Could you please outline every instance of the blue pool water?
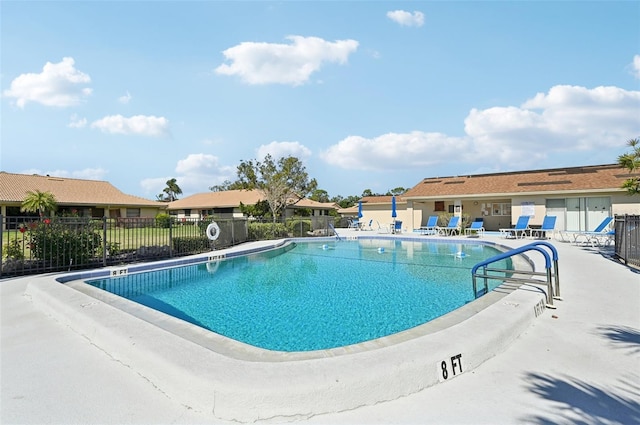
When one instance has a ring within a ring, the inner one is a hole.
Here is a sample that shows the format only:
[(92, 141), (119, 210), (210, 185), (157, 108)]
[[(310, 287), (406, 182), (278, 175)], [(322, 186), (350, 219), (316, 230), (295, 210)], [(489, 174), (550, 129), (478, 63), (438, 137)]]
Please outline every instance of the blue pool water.
[[(382, 239), (361, 239), (353, 241), (299, 243), (266, 252), (232, 258), (217, 262), (153, 271), (119, 278), (92, 280), (90, 284), (236, 340), (266, 349), (284, 351), (306, 351), (332, 348), (361, 342), (393, 334), (420, 325), (451, 311), (474, 299), (470, 271), (474, 264), (500, 252), (494, 248), (481, 244), (461, 244)], [(494, 266), (511, 270), (510, 259)]]

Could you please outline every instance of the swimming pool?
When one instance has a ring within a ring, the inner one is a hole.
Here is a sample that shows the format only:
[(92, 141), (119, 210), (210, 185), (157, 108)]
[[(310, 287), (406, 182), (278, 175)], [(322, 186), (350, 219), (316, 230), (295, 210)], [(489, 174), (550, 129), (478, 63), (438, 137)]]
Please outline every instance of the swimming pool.
[[(474, 300), (470, 272), (473, 265), (500, 252), (495, 247), (479, 243), (428, 242), (396, 239), (359, 239), (347, 241), (298, 242), (267, 251), (208, 263), (141, 273), (118, 278), (93, 279), (86, 283), (168, 314), (232, 339), (263, 349), (291, 352), (321, 350), (361, 343), (394, 334), (426, 323)], [(507, 269), (513, 268), (508, 258), (497, 267)]]
[[(546, 300), (545, 292), (527, 285), (504, 284), (478, 299), (426, 323), (398, 333), (353, 345), (324, 350), (289, 352), (267, 350), (244, 344), (87, 284), (87, 280), (137, 274), (154, 270), (185, 270), (184, 265), (207, 264), (215, 276), (226, 260), (283, 247), (287, 240), (253, 242), (209, 253), (163, 261), (97, 269), (58, 275), (44, 275), (31, 278), (24, 294), (39, 310), (75, 332), (113, 359), (146, 380), (169, 397), (196, 410), (211, 412), (214, 417), (236, 422), (285, 421), (331, 412), (343, 411), (398, 398), (470, 373), (481, 364), (504, 350), (541, 316)], [(441, 238), (448, 248), (455, 265), (474, 264), (473, 257), (455, 256), (457, 244), (471, 242), (467, 238)], [(514, 268), (520, 270), (542, 264), (539, 258), (514, 256)], [(389, 241), (382, 258), (388, 253), (393, 240), (424, 242), (426, 238), (407, 235), (381, 237)], [(371, 236), (356, 235), (363, 245), (371, 244), (364, 257), (380, 258)], [(474, 242), (507, 250), (519, 240), (502, 241), (500, 246), (488, 240)], [(423, 256), (426, 246), (407, 248), (407, 255), (414, 258)], [(211, 260), (221, 257), (227, 258), (216, 266)], [(324, 243), (329, 245), (333, 242), (327, 237)]]

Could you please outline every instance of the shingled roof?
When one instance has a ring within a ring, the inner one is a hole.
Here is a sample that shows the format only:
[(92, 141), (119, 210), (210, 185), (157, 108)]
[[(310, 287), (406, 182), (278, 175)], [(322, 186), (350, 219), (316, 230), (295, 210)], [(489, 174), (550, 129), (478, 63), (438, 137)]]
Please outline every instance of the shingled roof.
[(8, 173), (1, 170), (0, 175), (0, 202), (7, 204), (12, 203), (21, 203), (30, 191), (50, 192), (55, 196), (56, 202), (60, 205), (114, 206), (147, 206), (164, 208), (165, 203), (150, 200), (140, 197), (125, 194), (108, 182), (104, 181), (90, 180), (34, 175)]
[(412, 199), (432, 197), (470, 196), (478, 195), (509, 196), (525, 193), (534, 194), (582, 192), (606, 192), (624, 191), (621, 186), (631, 175), (617, 164), (537, 170), (474, 175), (426, 178), (401, 196), (406, 199)]

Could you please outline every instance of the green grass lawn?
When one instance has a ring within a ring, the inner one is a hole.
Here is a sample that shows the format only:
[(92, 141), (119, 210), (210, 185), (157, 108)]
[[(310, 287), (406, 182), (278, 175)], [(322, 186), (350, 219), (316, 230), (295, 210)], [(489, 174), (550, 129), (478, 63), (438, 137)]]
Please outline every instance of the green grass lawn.
[[(143, 246), (159, 246), (170, 245), (170, 237), (174, 238), (181, 237), (199, 237), (204, 236), (200, 227), (191, 225), (180, 226), (179, 224), (171, 229), (167, 228), (153, 227), (132, 228), (116, 227), (107, 229), (106, 234), (106, 241), (112, 248), (115, 243), (120, 251), (128, 251), (135, 250)], [(3, 254), (6, 258), (9, 243), (14, 240), (17, 240), (24, 253), (24, 258), (29, 259), (31, 255), (29, 247), (30, 237), (29, 230), (22, 233), (17, 229), (4, 230), (2, 236)], [(102, 230), (95, 230), (101, 237), (105, 237)]]

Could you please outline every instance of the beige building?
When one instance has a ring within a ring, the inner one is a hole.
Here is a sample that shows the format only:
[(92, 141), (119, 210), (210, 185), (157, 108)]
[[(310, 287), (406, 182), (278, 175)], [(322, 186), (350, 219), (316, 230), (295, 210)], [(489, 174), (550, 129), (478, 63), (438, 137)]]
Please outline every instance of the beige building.
[[(240, 209), (240, 204), (249, 205), (254, 205), (263, 199), (262, 194), (257, 190), (228, 190), (230, 191), (208, 192), (199, 193), (169, 203), (167, 207), (167, 211), (178, 218), (201, 218), (214, 215), (221, 218), (242, 218), (243, 214)], [(297, 210), (304, 209), (311, 211), (311, 216), (318, 216), (329, 215), (329, 212), (338, 208), (336, 204), (332, 203), (322, 203), (304, 198), (288, 206), (285, 210), (285, 217), (291, 217), (295, 214)]]
[(87, 217), (100, 218), (104, 217), (117, 218), (134, 217), (152, 218), (165, 209), (168, 204), (125, 194), (106, 181), (90, 180), (0, 172), (0, 215), (15, 217), (31, 215), (20, 211), (21, 204), (29, 192), (37, 191), (53, 193), (58, 206), (56, 214), (72, 213)]
[[(530, 215), (530, 226), (540, 226), (545, 215), (557, 216), (556, 230), (592, 230), (607, 216), (627, 214), (640, 214), (640, 195), (629, 196), (621, 186), (631, 175), (617, 164), (604, 165), (472, 175), (426, 178), (397, 198), (397, 220), (402, 220), (405, 232), (417, 229), (426, 224), (429, 216), (445, 214), (464, 214), (472, 221), (477, 218), (483, 218), (485, 230), (494, 230), (511, 227), (521, 215)], [(371, 220), (386, 224), (391, 222), (391, 197), (367, 197), (362, 199), (364, 221)]]

